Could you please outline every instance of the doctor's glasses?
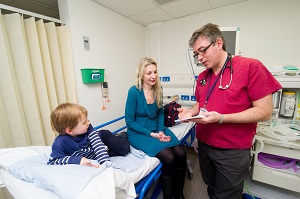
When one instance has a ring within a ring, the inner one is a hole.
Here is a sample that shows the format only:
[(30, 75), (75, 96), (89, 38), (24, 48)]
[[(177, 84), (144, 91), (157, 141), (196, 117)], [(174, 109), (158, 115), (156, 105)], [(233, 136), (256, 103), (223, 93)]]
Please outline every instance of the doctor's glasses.
[(208, 50), (211, 45), (215, 43), (216, 42), (211, 42), (208, 46), (201, 50), (199, 48), (197, 53), (196, 51), (193, 55), (194, 58), (198, 58), (199, 53), (201, 55), (202, 55)]

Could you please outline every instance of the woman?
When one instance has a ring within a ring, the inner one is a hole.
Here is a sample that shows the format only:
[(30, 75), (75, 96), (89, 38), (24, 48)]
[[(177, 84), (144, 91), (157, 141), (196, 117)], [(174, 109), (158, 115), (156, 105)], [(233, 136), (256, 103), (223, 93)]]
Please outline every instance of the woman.
[(140, 60), (136, 73), (136, 84), (129, 89), (125, 110), (125, 118), (128, 129), (128, 140), (132, 146), (144, 152), (149, 156), (156, 157), (162, 162), (162, 172), (163, 194), (164, 198), (184, 198), (183, 193), (183, 189), (185, 180), (186, 168), (186, 155), (185, 151), (176, 137), (173, 132), (164, 126), (164, 119), (162, 103), (162, 90), (158, 76), (157, 68), (157, 64), (152, 58), (144, 58)]

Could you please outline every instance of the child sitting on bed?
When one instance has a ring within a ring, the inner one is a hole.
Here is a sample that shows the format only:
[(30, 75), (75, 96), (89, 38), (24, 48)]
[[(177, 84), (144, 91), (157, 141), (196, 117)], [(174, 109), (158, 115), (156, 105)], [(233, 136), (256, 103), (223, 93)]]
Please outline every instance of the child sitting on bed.
[[(78, 164), (88, 166), (97, 167), (106, 161), (109, 161), (109, 156), (124, 155), (128, 154), (130, 151), (130, 145), (127, 139), (113, 134), (107, 130), (95, 131), (87, 117), (88, 114), (86, 109), (79, 105), (71, 103), (63, 103), (56, 108), (51, 114), (51, 126), (54, 131), (58, 132), (59, 136), (55, 138), (52, 148), (52, 152), (47, 164), (53, 165)], [(92, 164), (92, 160), (97, 160), (98, 164)]]

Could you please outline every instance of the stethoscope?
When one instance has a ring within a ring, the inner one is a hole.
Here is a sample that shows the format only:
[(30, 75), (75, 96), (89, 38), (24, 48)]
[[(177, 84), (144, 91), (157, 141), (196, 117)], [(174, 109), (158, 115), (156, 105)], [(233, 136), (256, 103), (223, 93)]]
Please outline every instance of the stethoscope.
[[(219, 78), (220, 76), (220, 81), (219, 88), (225, 90), (229, 88), (232, 82), (233, 69), (232, 64), (232, 56), (229, 52), (228, 55), (224, 64), (218, 77)], [(230, 68), (230, 80), (228, 84), (223, 87), (222, 84), (222, 79), (224, 72), (226, 68)], [(207, 82), (208, 75), (211, 74), (212, 70), (211, 68), (207, 73), (204, 79), (200, 80), (199, 84), (200, 83), (203, 86), (205, 86)], [(230, 62), (230, 66), (227, 66), (228, 62), (229, 60)]]

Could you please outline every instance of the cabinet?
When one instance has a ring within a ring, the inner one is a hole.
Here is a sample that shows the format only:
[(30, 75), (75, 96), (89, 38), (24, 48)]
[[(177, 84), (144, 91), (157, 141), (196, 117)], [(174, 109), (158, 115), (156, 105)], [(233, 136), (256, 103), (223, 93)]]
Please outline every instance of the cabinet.
[[(252, 170), (252, 179), (258, 181), (300, 193), (300, 176), (295, 173), (293, 169), (276, 169), (265, 165), (260, 162), (257, 157), (259, 155), (255, 154), (254, 159)], [(291, 123), (299, 125), (300, 123), (297, 116), (298, 107), (300, 90), (300, 77), (298, 76), (290, 77), (280, 76), (276, 78), (282, 85), (282, 91), (279, 93), (281, 97), (283, 92), (295, 92), (296, 96), (295, 106), (295, 110), (292, 116), (287, 117), (280, 114), (281, 99), (278, 97), (278, 103), (273, 103), (274, 112), (271, 120), (267, 122), (263, 123), (259, 123), (259, 125), (264, 125), (273, 123), (280, 124), (287, 124)], [(300, 141), (295, 144), (299, 144), (299, 147), (295, 146), (294, 147), (285, 145), (281, 145), (276, 142), (271, 140), (266, 137), (262, 136), (258, 136), (263, 142), (264, 147), (261, 152), (294, 159), (300, 160)], [(262, 146), (261, 142), (255, 141), (255, 149), (257, 150)]]
[[(292, 169), (286, 169), (284, 170), (280, 169), (276, 169), (266, 166), (260, 162), (257, 158), (257, 155), (254, 156), (254, 161), (252, 171), (252, 179), (258, 181), (279, 187), (283, 188), (300, 193), (300, 176), (297, 176)], [(262, 151), (262, 152), (295, 159), (299, 159), (300, 161), (300, 151), (299, 149), (289, 148), (282, 146), (275, 145), (266, 143), (264, 143), (264, 147)], [(255, 148), (259, 148), (261, 143), (257, 142), (255, 144)]]

